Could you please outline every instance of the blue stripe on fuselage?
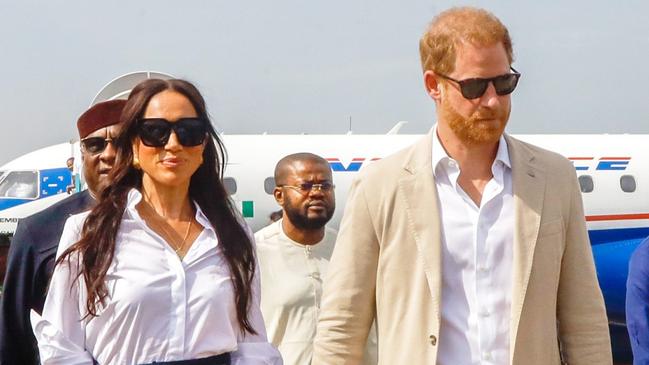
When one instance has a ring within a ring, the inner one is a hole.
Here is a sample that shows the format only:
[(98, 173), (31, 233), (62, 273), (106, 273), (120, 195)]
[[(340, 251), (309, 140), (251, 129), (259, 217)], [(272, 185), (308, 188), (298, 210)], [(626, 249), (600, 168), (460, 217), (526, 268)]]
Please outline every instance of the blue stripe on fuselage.
[(592, 230), (588, 231), (591, 244), (595, 245), (604, 243), (608, 243), (627, 240), (643, 239), (649, 236), (649, 227), (640, 227), (638, 228), (618, 228), (614, 229)]
[(0, 211), (31, 201), (33, 200), (28, 199), (8, 198), (0, 198)]
[(649, 227), (642, 227), (638, 228), (625, 228), (598, 230), (590, 230), (589, 234), (599, 282), (606, 304), (609, 320), (625, 324), (625, 307), (626, 283), (628, 271), (628, 264), (632, 254), (638, 246), (649, 234)]

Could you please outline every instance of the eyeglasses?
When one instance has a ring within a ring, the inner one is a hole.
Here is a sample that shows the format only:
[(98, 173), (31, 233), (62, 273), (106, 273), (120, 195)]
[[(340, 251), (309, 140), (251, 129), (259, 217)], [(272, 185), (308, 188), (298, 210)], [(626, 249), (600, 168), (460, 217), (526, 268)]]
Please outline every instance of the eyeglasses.
[(327, 192), (332, 191), (335, 187), (334, 183), (327, 182), (319, 183), (305, 182), (300, 184), (294, 185), (278, 185), (278, 187), (286, 187), (291, 188), (299, 192), (304, 195), (311, 192), (313, 190), (319, 190), (323, 192)]
[(181, 118), (174, 123), (162, 118), (144, 118), (140, 120), (138, 127), (138, 134), (144, 145), (151, 147), (162, 147), (166, 145), (170, 137), (172, 129), (176, 135), (180, 144), (186, 147), (198, 146), (204, 142), (207, 134), (207, 121), (201, 118)]
[(513, 72), (490, 78), (472, 78), (461, 80), (457, 80), (442, 74), (436, 74), (445, 79), (455, 82), (460, 85), (460, 90), (464, 98), (469, 99), (475, 99), (483, 96), (490, 82), (493, 83), (496, 93), (501, 96), (511, 94), (515, 89), (521, 74), (512, 67), (510, 68)]
[(103, 152), (109, 143), (113, 143), (113, 138), (93, 137), (89, 137), (81, 140), (80, 144), (82, 151), (91, 154), (98, 154)]

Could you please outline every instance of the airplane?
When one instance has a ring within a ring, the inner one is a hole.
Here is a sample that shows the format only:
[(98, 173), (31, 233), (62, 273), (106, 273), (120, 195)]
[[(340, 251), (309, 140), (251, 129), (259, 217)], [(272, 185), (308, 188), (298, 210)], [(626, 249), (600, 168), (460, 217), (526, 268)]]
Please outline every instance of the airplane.
[[(67, 187), (72, 184), (72, 173), (66, 165), (66, 160), (74, 155), (72, 145), (63, 143), (31, 152), (11, 161), (0, 168), (0, 211), (29, 202), (66, 192)], [(62, 160), (57, 160), (57, 156), (67, 156)]]
[[(520, 139), (562, 154), (573, 162), (579, 181), (584, 203), (587, 225), (599, 281), (606, 303), (616, 360), (630, 360), (630, 350), (625, 322), (625, 287), (629, 258), (641, 241), (649, 235), (649, 162), (643, 152), (649, 142), (649, 135), (514, 135)], [(272, 195), (274, 185), (273, 172), (276, 162), (285, 155), (297, 152), (312, 152), (327, 159), (333, 171), (337, 208), (331, 223), (334, 228), (338, 226), (350, 184), (355, 175), (367, 165), (415, 142), (423, 135), (401, 135), (393, 131), (385, 135), (222, 135), (228, 154), (228, 163), (224, 179), (225, 186), (250, 226), (255, 231), (270, 223), (269, 214), (279, 209)], [(11, 234), (18, 220), (67, 196), (64, 189), (73, 180), (64, 162), (73, 154), (78, 162), (78, 142), (60, 144), (33, 152), (0, 167), (0, 207), (11, 206), (0, 211), (0, 232)], [(29, 203), (19, 205), (15, 196), (3, 196), (2, 192), (18, 191), (13, 187), (28, 180), (10, 179), (16, 173), (30, 177), (29, 183), (36, 187), (40, 194), (20, 198)], [(56, 185), (44, 178), (55, 175)], [(81, 176), (76, 162), (74, 175)], [(53, 174), (49, 171), (58, 171), (59, 175)]]

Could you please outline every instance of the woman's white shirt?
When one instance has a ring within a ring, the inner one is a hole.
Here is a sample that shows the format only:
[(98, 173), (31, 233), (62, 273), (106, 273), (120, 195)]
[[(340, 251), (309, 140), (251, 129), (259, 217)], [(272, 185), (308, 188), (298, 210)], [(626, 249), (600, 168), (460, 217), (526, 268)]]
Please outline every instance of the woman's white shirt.
[[(105, 277), (108, 294), (104, 305), (100, 305), (96, 317), (86, 316), (86, 291), (83, 276), (74, 282), (78, 272), (78, 257), (56, 266), (50, 285), (42, 316), (32, 321), (43, 364), (93, 364), (93, 359), (102, 365), (119, 364), (131, 365), (207, 357), (232, 351), (232, 364), (282, 364), (279, 352), (268, 342), (259, 304), (259, 272), (255, 274), (253, 285), (253, 302), (249, 310), (250, 321), (258, 335), (242, 335), (237, 320), (229, 267), (217, 239), (215, 230), (196, 204), (196, 219), (204, 228), (182, 261), (171, 247), (142, 220), (134, 206), (141, 200), (141, 194), (134, 188), (128, 195), (127, 206), (118, 231), (114, 258)], [(77, 241), (88, 212), (69, 217), (65, 225), (56, 257)]]

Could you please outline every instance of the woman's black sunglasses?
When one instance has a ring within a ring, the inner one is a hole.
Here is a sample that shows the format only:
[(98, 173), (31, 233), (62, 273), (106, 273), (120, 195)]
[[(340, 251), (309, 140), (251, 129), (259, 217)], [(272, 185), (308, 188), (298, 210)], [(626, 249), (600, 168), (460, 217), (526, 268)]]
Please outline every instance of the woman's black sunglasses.
[(162, 147), (166, 145), (170, 137), (172, 129), (175, 134), (180, 144), (186, 147), (198, 146), (203, 143), (207, 135), (207, 121), (201, 118), (183, 118), (179, 119), (174, 123), (162, 118), (144, 118), (139, 120), (138, 127), (138, 134), (143, 144), (150, 147)]
[(516, 71), (512, 66), (510, 68), (512, 72), (502, 75), (490, 78), (472, 78), (461, 80), (457, 80), (442, 74), (437, 74), (438, 76), (456, 83), (460, 85), (460, 90), (464, 98), (469, 99), (475, 99), (481, 97), (486, 91), (489, 83), (492, 82), (496, 91), (497, 95), (507, 95), (513, 92), (516, 87), (521, 74)]

